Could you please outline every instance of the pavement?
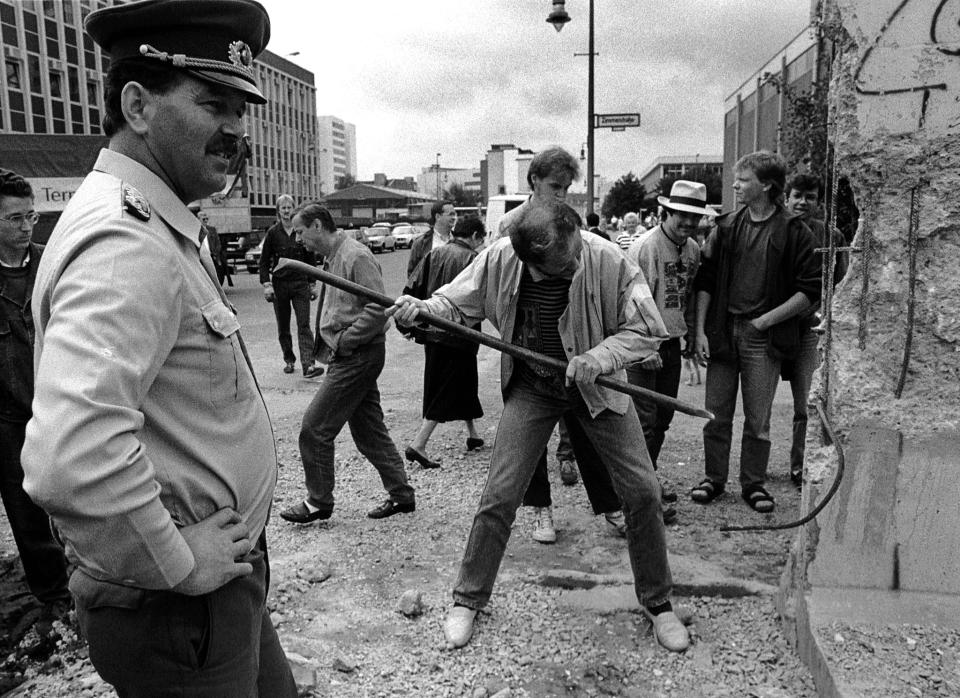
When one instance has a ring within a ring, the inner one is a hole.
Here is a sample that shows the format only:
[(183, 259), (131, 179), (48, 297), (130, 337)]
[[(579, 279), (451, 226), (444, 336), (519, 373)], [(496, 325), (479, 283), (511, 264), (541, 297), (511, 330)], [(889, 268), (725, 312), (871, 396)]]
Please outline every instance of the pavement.
[[(788, 617), (794, 616), (798, 652), (813, 674), (819, 695), (829, 698), (876, 697), (877, 683), (892, 686), (905, 677), (897, 661), (871, 667), (870, 681), (865, 683), (862, 671), (851, 672), (849, 653), (836, 651), (843, 638), (837, 628), (854, 628), (859, 637), (882, 637), (888, 629), (910, 627), (912, 635), (935, 635), (960, 629), (960, 547), (956, 543), (956, 532), (960, 527), (960, 481), (956, 476), (960, 451), (960, 433), (942, 432), (922, 438), (908, 438), (881, 425), (864, 422), (853, 427), (844, 444), (845, 468), (841, 486), (818, 520), (799, 534), (794, 550), (794, 564), (786, 570), (781, 589), (783, 606)], [(829, 487), (829, 483), (810, 483), (801, 508), (808, 511)], [(916, 648), (916, 639), (907, 637), (898, 654), (907, 656)], [(880, 654), (874, 641), (865, 641), (872, 654)], [(909, 687), (913, 695), (928, 695), (916, 686)], [(943, 655), (943, 648), (933, 647), (934, 652)]]

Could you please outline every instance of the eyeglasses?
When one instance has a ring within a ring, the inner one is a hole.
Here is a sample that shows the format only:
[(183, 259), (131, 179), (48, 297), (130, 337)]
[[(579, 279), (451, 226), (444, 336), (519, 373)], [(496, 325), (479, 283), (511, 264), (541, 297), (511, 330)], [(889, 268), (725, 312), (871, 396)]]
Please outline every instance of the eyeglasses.
[(19, 214), (6, 218), (0, 218), (1, 221), (14, 225), (21, 228), (25, 222), (30, 224), (31, 226), (36, 224), (40, 217), (37, 212), (33, 211), (25, 214)]

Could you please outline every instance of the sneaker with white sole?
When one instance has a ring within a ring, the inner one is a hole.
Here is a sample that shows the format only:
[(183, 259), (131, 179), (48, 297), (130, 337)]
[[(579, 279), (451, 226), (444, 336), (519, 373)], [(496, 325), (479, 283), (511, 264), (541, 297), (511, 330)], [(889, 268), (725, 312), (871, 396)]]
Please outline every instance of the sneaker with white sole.
[(473, 626), (477, 611), (463, 606), (454, 606), (446, 617), (444, 624), (444, 633), (448, 649), (456, 649), (464, 646), (470, 641), (473, 631)]
[(657, 641), (665, 648), (674, 652), (683, 652), (690, 646), (690, 638), (688, 630), (673, 611), (669, 611), (653, 616), (648, 609), (642, 607), (643, 612), (652, 623)]
[(616, 531), (621, 537), (626, 537), (626, 531), (627, 529), (625, 521), (625, 516), (622, 510), (618, 510), (613, 512), (609, 512), (604, 514), (605, 519)]
[(552, 507), (534, 507), (535, 524), (532, 536), (535, 541), (544, 544), (551, 544), (556, 542), (556, 531), (554, 525), (552, 514)]

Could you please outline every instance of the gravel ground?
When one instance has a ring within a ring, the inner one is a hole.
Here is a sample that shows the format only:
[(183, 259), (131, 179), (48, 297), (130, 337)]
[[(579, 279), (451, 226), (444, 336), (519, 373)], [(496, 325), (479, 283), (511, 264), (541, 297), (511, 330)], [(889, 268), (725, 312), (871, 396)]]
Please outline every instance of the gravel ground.
[(861, 694), (881, 698), (899, 698), (913, 696), (960, 696), (960, 631), (927, 626), (902, 625), (881, 627), (871, 626), (858, 626), (836, 623), (821, 629), (819, 640), (828, 649), (834, 668), (834, 678)]
[[(592, 516), (582, 486), (562, 487), (551, 456), (558, 543), (549, 547), (532, 542), (529, 512), (520, 511), (489, 609), (479, 617), (475, 638), (464, 650), (444, 651), (441, 626), (485, 473), (500, 410), (497, 354), (480, 349), (481, 400), (488, 415), (480, 422), (488, 445), (479, 452), (465, 453), (462, 424), (440, 425), (429, 446), (430, 455), (443, 461), (441, 470), (408, 469), (417, 497), (417, 512), (380, 521), (367, 520), (365, 513), (385, 497), (376, 472), (357, 452), (346, 429), (337, 444), (337, 505), (332, 520), (300, 528), (273, 517), (268, 530), (272, 570), (270, 607), (283, 644), (308, 695), (340, 697), (389, 696), (704, 696), (803, 697), (815, 695), (810, 675), (786, 643), (770, 597), (675, 599), (692, 614), (693, 648), (679, 656), (657, 647), (648, 622), (633, 609), (600, 614), (568, 603), (567, 591), (536, 583), (546, 570), (573, 570), (604, 575), (629, 574), (625, 544), (600, 517)], [(729, 491), (707, 508), (691, 503), (685, 492), (703, 476), (701, 420), (677, 415), (661, 455), (661, 478), (680, 495), (678, 523), (667, 530), (670, 552), (699, 557), (735, 577), (776, 585), (792, 538), (792, 533), (720, 533), (719, 525), (769, 521), (743, 504), (736, 486), (736, 443)], [(302, 475), (296, 444), (301, 415), (316, 387), (310, 382), (280, 374), (270, 319), (253, 284), (247, 307), (242, 286), (232, 292), (246, 321), (248, 343), (274, 423), (281, 465), (274, 512), (303, 498)], [(96, 696), (113, 694), (94, 673), (71, 626), (56, 626), (59, 645), (49, 660), (25, 660), (9, 647), (7, 670), (26, 672), (17, 696)], [(422, 349), (388, 332), (388, 360), (380, 385), (387, 424), (400, 449), (412, 439), (419, 422)], [(776, 521), (796, 518), (800, 498), (788, 480), (787, 457), (791, 410), (788, 390), (780, 390), (775, 407), (772, 433), (783, 436), (773, 444), (769, 488), (777, 500)], [(397, 610), (405, 591), (422, 598), (422, 613), (409, 618)], [(0, 516), (0, 549), (9, 558), (14, 548), (5, 520)], [(682, 386), (680, 399), (702, 405), (702, 386)], [(257, 340), (258, 321), (266, 329)]]

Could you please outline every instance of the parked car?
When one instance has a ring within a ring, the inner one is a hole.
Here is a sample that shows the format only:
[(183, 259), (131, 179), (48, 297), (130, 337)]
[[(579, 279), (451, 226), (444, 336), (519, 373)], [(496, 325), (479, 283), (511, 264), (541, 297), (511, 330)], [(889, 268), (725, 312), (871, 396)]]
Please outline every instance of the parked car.
[(391, 233), (390, 228), (385, 226), (374, 226), (363, 230), (366, 244), (372, 252), (377, 253), (389, 251), (392, 252), (396, 246), (396, 242), (394, 237)]
[(244, 263), (248, 272), (252, 274), (259, 274), (259, 262), (262, 254), (263, 240), (261, 240), (256, 246), (248, 250), (247, 251), (244, 256)]
[(394, 227), (391, 231), (396, 243), (396, 248), (410, 248), (414, 239), (420, 234), (416, 228), (409, 224), (401, 224)]

